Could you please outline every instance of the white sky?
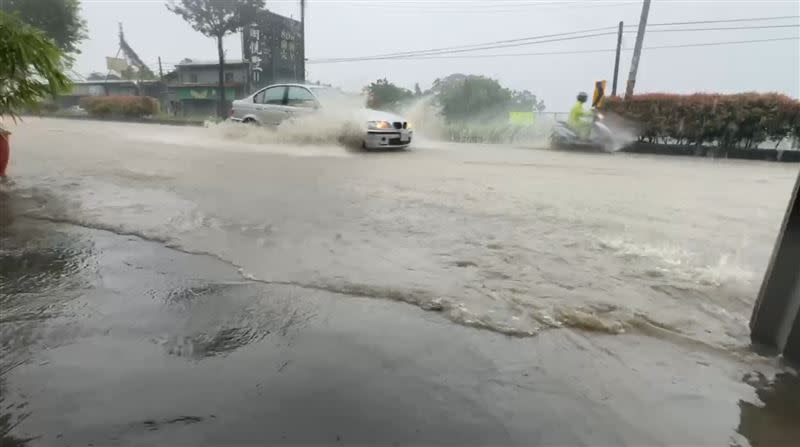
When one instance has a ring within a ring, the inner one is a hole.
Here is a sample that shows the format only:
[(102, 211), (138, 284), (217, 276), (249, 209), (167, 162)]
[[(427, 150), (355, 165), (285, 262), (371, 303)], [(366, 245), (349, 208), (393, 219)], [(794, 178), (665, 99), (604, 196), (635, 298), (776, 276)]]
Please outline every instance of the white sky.
[[(307, 58), (348, 57), (462, 45), (616, 25), (621, 20), (628, 24), (637, 24), (642, 4), (637, 0), (550, 1), (532, 0), (307, 0)], [(488, 75), (515, 89), (528, 89), (544, 100), (549, 111), (567, 110), (578, 90), (591, 91), (594, 80), (607, 79), (611, 87), (614, 53), (601, 53), (473, 59), (390, 60), (332, 64), (308, 64), (308, 78), (355, 90), (382, 76), (411, 89), (416, 81), (425, 90), (435, 78), (457, 73)], [(800, 40), (725, 46), (650, 50), (642, 53), (636, 92), (709, 92), (776, 91), (800, 98)], [(166, 9), (163, 0), (82, 0), (83, 14), (89, 25), (89, 38), (83, 42), (75, 69), (82, 74), (104, 70), (105, 57), (117, 54), (117, 22), (123, 22), (127, 41), (156, 72), (159, 55), (168, 67), (184, 58), (215, 60), (216, 45)], [(653, 0), (648, 23), (800, 15), (800, 0)], [(690, 32), (654, 32), (660, 27), (649, 28), (644, 47), (652, 46), (763, 39), (800, 36), (800, 27), (787, 28)], [(543, 52), (615, 48), (616, 35), (483, 51), (487, 54)], [(624, 35), (619, 85), (624, 89), (635, 38), (635, 32)], [(299, 0), (267, 0), (267, 8), (275, 12), (299, 18)], [(731, 27), (799, 24), (800, 18), (778, 21), (683, 26), (674, 28)], [(229, 36), (225, 46), (230, 58), (241, 58), (240, 36)]]

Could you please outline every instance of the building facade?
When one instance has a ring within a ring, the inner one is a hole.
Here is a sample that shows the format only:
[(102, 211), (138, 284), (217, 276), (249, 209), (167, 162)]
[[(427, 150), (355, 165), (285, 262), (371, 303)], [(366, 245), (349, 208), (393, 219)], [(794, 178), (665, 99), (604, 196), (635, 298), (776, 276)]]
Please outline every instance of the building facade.
[[(175, 71), (164, 77), (168, 87), (165, 109), (168, 113), (178, 116), (193, 117), (208, 117), (215, 116), (218, 98), (219, 68), (218, 62), (204, 61), (197, 61), (186, 59), (175, 66)], [(247, 84), (249, 63), (241, 60), (233, 60), (225, 62), (224, 81), (225, 100), (228, 108), (233, 100), (243, 97), (248, 93)]]
[(243, 28), (242, 37), (243, 59), (250, 62), (250, 67), (248, 81), (248, 90), (253, 91), (270, 84), (282, 82), (295, 82), (302, 83), (305, 79), (305, 63), (303, 53), (303, 40), (302, 25), (299, 21), (273, 13), (267, 10), (261, 10), (254, 14), (250, 23)]

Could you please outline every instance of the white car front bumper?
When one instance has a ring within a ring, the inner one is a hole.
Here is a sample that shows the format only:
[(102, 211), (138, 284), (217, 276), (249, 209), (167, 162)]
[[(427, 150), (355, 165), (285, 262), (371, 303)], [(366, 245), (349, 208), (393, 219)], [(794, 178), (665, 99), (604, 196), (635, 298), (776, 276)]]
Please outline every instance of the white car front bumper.
[(403, 148), (408, 146), (411, 142), (413, 135), (413, 131), (406, 129), (388, 129), (386, 130), (371, 130), (367, 132), (364, 141), (364, 147), (368, 149), (391, 148)]

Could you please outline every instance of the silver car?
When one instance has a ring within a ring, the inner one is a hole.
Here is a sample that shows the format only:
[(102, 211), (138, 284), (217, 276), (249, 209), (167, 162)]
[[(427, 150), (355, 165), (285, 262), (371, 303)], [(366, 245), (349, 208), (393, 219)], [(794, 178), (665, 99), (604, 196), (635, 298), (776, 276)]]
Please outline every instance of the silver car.
[(413, 132), (408, 122), (400, 116), (391, 113), (357, 107), (343, 107), (343, 104), (352, 103), (352, 99), (339, 90), (331, 87), (297, 84), (278, 84), (266, 87), (245, 98), (233, 101), (230, 117), (231, 121), (271, 126), (277, 126), (286, 120), (311, 114), (324, 112), (347, 113), (349, 118), (359, 121), (363, 127), (364, 133), (362, 144), (366, 149), (391, 148), (405, 148), (409, 146), (413, 136)]

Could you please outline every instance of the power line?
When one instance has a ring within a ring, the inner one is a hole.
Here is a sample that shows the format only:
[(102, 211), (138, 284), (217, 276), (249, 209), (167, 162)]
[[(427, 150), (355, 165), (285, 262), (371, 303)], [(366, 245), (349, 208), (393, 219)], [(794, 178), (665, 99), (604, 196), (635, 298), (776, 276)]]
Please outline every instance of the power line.
[(638, 2), (618, 2), (614, 3), (600, 2), (561, 1), (562, 2), (512, 3), (474, 3), (463, 5), (456, 3), (457, 7), (452, 6), (451, 2), (398, 3), (386, 2), (357, 3), (343, 2), (327, 2), (320, 5), (338, 7), (369, 8), (371, 13), (384, 11), (394, 14), (406, 12), (411, 13), (446, 13), (450, 14), (457, 13), (493, 13), (518, 12), (530, 11), (532, 7), (536, 7), (538, 11), (544, 12), (571, 8), (588, 9), (601, 7), (606, 8), (620, 6), (635, 6)]
[[(362, 57), (344, 58), (312, 59), (307, 62), (311, 63), (355, 62), (360, 61), (398, 59), (416, 59), (422, 56), (449, 55), (449, 54), (479, 51), (491, 49), (508, 48), (522, 46), (529, 46), (538, 44), (590, 38), (616, 34), (616, 32), (603, 32), (576, 36), (532, 41), (530, 42), (520, 42), (511, 44), (482, 46), (478, 48), (464, 48), (445, 51), (426, 51), (399, 53), (392, 55), (383, 55)], [(696, 31), (716, 31), (723, 30), (760, 29), (764, 27), (748, 27), (730, 28), (725, 27), (721, 28), (692, 28), (686, 29), (652, 30), (655, 31), (667, 31), (674, 32), (687, 31), (691, 32)], [(777, 27), (784, 28), (789, 27), (798, 28), (800, 25), (782, 25)], [(626, 31), (627, 34), (633, 31)]]
[[(424, 55), (415, 57), (393, 58), (399, 60), (452, 59), (472, 59), (485, 58), (538, 56), (555, 55), (586, 54), (616, 52), (615, 48), (607, 49), (579, 50), (527, 53), (514, 53), (471, 55)], [(783, 38), (777, 38), (731, 41), (683, 44), (656, 46), (644, 47), (643, 50), (652, 50), (678, 48), (683, 48), (732, 45), (784, 41), (800, 40), (800, 37), (787, 37)], [(350, 61), (338, 61), (324, 62), (310, 61), (307, 63), (327, 63), (348, 62)], [(632, 51), (632, 49), (623, 49), (623, 51)]]
[(336, 58), (312, 60), (308, 62), (321, 62), (319, 61), (337, 62), (371, 60), (400, 59), (413, 57), (419, 55), (427, 55), (446, 54), (470, 52), (475, 51), (523, 46), (546, 43), (583, 39), (609, 35), (616, 35), (616, 32), (605, 32), (567, 37), (533, 41), (534, 42), (521, 42), (504, 45), (495, 45), (485, 46), (478, 48), (470, 48), (456, 49), (447, 51), (429, 52), (413, 52), (409, 54), (389, 55), (348, 58)]
[[(464, 45), (380, 54), (368, 56), (312, 59), (308, 62), (335, 61), (378, 60), (403, 56), (416, 56), (424, 54), (435, 54), (455, 52), (466, 52), (527, 45), (557, 41), (559, 39), (547, 40), (540, 40), (552, 37), (571, 36), (599, 31), (612, 30), (618, 27), (611, 26), (588, 29), (577, 31), (525, 37)], [(656, 24), (652, 26), (669, 26), (682, 24), (717, 23), (743, 22), (752, 21), (779, 20), (790, 18), (796, 18), (800, 16), (779, 16), (772, 17), (728, 19), (715, 21), (698, 21), (676, 22), (660, 24)], [(709, 31), (778, 28), (798, 27), (794, 25), (762, 25), (750, 27), (726, 27), (652, 30), (650, 32)], [(570, 40), (602, 36), (616, 33), (600, 33), (574, 37), (562, 40)], [(634, 27), (638, 25), (628, 25)]]
[(741, 22), (767, 21), (774, 20), (795, 19), (800, 17), (800, 15), (793, 15), (789, 16), (777, 16), (769, 17), (747, 18), (731, 19), (713, 20), (697, 21), (675, 22), (656, 23), (648, 24), (648, 27), (653, 26), (668, 26), (679, 25), (702, 24), (724, 23)]
[[(511, 43), (533, 40), (544, 39), (552, 37), (570, 36), (571, 35), (616, 29), (618, 27), (603, 27), (587, 29), (577, 31), (549, 34), (519, 38), (495, 41), (481, 43), (438, 48), (422, 50), (417, 50), (401, 52), (379, 54), (365, 57), (382, 57), (387, 56), (412, 55), (420, 53), (436, 53), (446, 51), (463, 49), (491, 45)], [(354, 57), (352, 58), (323, 58), (326, 59), (352, 59), (360, 57)]]
[(763, 29), (793, 28), (800, 27), (800, 24), (791, 24), (789, 25), (775, 25), (755, 26), (733, 27), (722, 27), (700, 28), (689, 28), (667, 29), (648, 30), (648, 33), (659, 32), (682, 32), (705, 31), (713, 31), (736, 30)]

